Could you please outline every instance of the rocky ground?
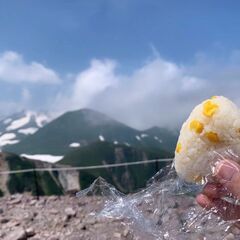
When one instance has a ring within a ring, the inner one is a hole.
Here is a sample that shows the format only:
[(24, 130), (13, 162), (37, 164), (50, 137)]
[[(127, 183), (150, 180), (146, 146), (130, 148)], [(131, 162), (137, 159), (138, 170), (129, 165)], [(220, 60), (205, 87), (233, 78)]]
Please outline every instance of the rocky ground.
[(29, 239), (34, 240), (46, 239), (53, 240), (61, 240), (65, 239), (74, 240), (82, 239), (86, 240), (95, 239), (132, 239), (128, 228), (123, 226), (120, 222), (114, 221), (107, 221), (105, 220), (102, 222), (98, 220), (93, 216), (89, 215), (93, 210), (98, 208), (101, 204), (101, 200), (93, 197), (79, 200), (74, 196), (59, 196), (42, 197), (38, 200), (34, 197), (27, 195), (15, 195), (12, 196), (0, 198), (0, 239), (9, 240)]
[[(100, 208), (103, 202), (101, 198), (97, 197), (86, 197), (79, 199), (74, 196), (57, 196), (43, 197), (37, 198), (26, 194), (24, 195), (16, 195), (0, 198), (0, 239), (7, 240), (22, 240), (26, 239), (35, 240), (109, 240), (115, 240), (126, 239), (130, 240), (151, 239), (157, 239), (156, 237), (144, 236), (139, 234), (139, 232), (133, 232), (130, 226), (122, 223), (120, 220), (98, 219), (92, 215), (90, 213)], [(188, 229), (189, 233), (181, 234), (173, 229), (177, 230), (183, 222), (183, 218), (187, 216), (184, 213), (186, 209), (193, 207), (193, 200), (183, 201), (174, 205), (169, 200), (169, 207), (163, 217), (158, 219), (158, 224), (164, 228), (169, 229), (158, 239), (184, 239), (205, 240), (209, 239), (213, 240), (220, 239), (229, 240), (236, 239), (240, 239), (240, 230), (234, 226), (227, 229), (220, 228), (214, 230), (207, 224), (199, 231)], [(150, 214), (152, 210), (146, 209)]]

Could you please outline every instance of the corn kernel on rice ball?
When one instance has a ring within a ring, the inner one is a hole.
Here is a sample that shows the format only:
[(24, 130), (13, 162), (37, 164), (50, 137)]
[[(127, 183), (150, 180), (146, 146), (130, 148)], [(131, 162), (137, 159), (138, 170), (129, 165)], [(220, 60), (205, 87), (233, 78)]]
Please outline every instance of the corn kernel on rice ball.
[(203, 157), (206, 153), (221, 148), (240, 143), (240, 111), (236, 105), (228, 99), (222, 96), (216, 96), (203, 102), (195, 107), (189, 117), (183, 125), (181, 129), (175, 153), (175, 161), (174, 163), (176, 171), (180, 177), (189, 182), (197, 182), (201, 181), (203, 177), (209, 174), (211, 162), (207, 157)]

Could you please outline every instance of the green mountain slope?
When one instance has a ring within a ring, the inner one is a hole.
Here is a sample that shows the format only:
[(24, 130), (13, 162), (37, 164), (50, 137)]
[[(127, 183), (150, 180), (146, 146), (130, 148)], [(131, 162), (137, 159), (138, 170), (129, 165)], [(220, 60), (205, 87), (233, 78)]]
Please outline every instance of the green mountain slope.
[[(7, 186), (6, 187), (11, 194), (17, 193), (28, 192), (32, 192), (33, 195), (53, 195), (51, 194), (58, 195), (63, 193), (61, 185), (56, 176), (55, 177), (53, 172), (22, 172), (20, 173), (15, 173), (8, 176)], [(13, 154), (5, 154), (4, 161), (6, 161), (8, 165), (9, 170), (11, 171), (15, 170), (32, 169), (36, 168), (36, 162), (33, 161), (25, 160), (18, 156)]]
[(153, 139), (160, 143), (161, 148), (165, 149), (165, 150), (173, 153), (174, 152), (178, 137), (178, 134), (165, 128), (155, 127), (153, 127), (144, 131), (155, 138)]
[[(63, 160), (60, 161), (59, 164), (74, 166), (89, 166), (109, 164), (125, 162), (143, 161), (143, 160), (159, 158), (165, 158), (170, 156), (170, 153), (163, 151), (152, 151), (148, 149), (144, 150), (139, 148), (129, 147), (125, 145), (116, 145), (112, 143), (108, 142), (97, 142), (88, 146), (82, 147), (78, 149), (67, 154), (66, 155)], [(154, 163), (149, 164), (143, 164), (131, 166), (127, 166), (115, 168), (109, 168), (89, 170), (84, 170), (80, 171), (80, 183), (82, 188), (88, 187), (90, 183), (91, 183), (99, 176), (103, 177), (109, 182), (113, 184), (120, 190), (126, 192), (130, 192), (142, 187), (145, 185), (147, 180), (157, 171), (156, 167), (159, 168), (163, 167), (166, 163), (162, 163), (157, 165)]]

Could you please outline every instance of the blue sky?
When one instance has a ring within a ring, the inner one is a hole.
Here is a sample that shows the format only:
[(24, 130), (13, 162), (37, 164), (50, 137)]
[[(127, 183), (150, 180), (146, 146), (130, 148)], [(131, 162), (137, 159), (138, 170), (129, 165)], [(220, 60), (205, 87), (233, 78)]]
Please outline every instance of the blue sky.
[(74, 0), (70, 1), (56, 0), (47, 1), (39, 0), (7, 0), (1, 1), (0, 16), (1, 42), (0, 51), (13, 50), (22, 53), (27, 60), (35, 60), (46, 63), (50, 66), (63, 72), (74, 71), (79, 71), (79, 68), (86, 67), (91, 58), (112, 58), (117, 59), (121, 62), (135, 66), (145, 59), (150, 53), (153, 44), (163, 57), (179, 62), (191, 61), (195, 53), (202, 51), (212, 51), (217, 45), (221, 46), (227, 51), (240, 47), (239, 35), (240, 31), (239, 1), (186, 1), (136, 0)]
[[(86, 107), (91, 107), (105, 112), (133, 126), (142, 128), (152, 125), (175, 125), (182, 121), (194, 105), (209, 95), (223, 94), (240, 103), (238, 93), (240, 73), (238, 69), (240, 65), (240, 1), (216, 1), (140, 0), (73, 0), (69, 1), (57, 0), (46, 1), (40, 0), (2, 0), (0, 4), (0, 87), (2, 91), (0, 98), (0, 107), (1, 115), (6, 114), (20, 108), (29, 108), (59, 112)], [(165, 107), (164, 102), (169, 102), (171, 109)], [(175, 120), (170, 120), (162, 115), (168, 115)], [(151, 119), (145, 117), (152, 115)], [(224, 86), (228, 81), (228, 87)]]

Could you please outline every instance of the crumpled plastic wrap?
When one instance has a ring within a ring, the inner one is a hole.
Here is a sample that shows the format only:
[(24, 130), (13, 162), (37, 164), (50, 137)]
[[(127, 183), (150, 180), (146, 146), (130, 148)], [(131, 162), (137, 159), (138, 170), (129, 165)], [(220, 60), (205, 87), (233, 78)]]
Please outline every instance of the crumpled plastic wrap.
[[(77, 193), (77, 197), (84, 197), (94, 195), (104, 197), (104, 204), (101, 210), (97, 212), (91, 212), (98, 218), (104, 218), (117, 219), (129, 226), (134, 236), (138, 236), (141, 239), (150, 239), (154, 240), (171, 239), (200, 239), (204, 240), (213, 239), (226, 239), (231, 233), (232, 227), (239, 221), (223, 221), (217, 214), (217, 209), (206, 210), (198, 206), (195, 200), (196, 195), (200, 193), (205, 184), (210, 181), (213, 181), (212, 174), (215, 169), (215, 163), (224, 159), (230, 159), (240, 163), (239, 146), (233, 146), (210, 152), (200, 157), (207, 157), (212, 160), (209, 166), (209, 174), (200, 184), (190, 184), (185, 182), (178, 177), (174, 168), (174, 164), (168, 166), (161, 170), (149, 180), (146, 187), (138, 192), (126, 195), (120, 192), (113, 186), (100, 177), (95, 180), (90, 187)], [(237, 204), (231, 196), (226, 196), (226, 200)], [(239, 235), (235, 232), (235, 239), (240, 239), (240, 230)]]

